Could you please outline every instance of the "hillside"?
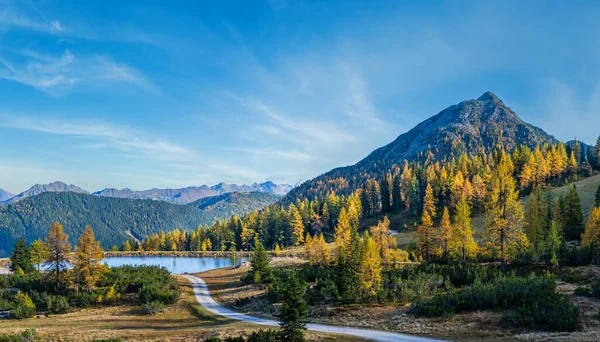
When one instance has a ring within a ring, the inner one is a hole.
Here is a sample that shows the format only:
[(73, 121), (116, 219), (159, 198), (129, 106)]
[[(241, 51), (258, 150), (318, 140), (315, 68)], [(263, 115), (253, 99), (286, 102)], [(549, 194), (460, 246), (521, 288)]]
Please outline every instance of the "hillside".
[(236, 193), (228, 193), (216, 196), (204, 198), (191, 203), (188, 205), (193, 206), (219, 217), (229, 217), (235, 215), (242, 215), (246, 213), (258, 210), (276, 202), (280, 197), (272, 194), (256, 192), (246, 193)]
[[(490, 152), (499, 143), (511, 152), (516, 146), (524, 145), (532, 147), (546, 143), (557, 143), (556, 139), (541, 129), (523, 121), (493, 93), (487, 91), (477, 99), (467, 100), (447, 108), (436, 115), (422, 122), (409, 131), (401, 135), (391, 143), (376, 150), (355, 165), (335, 169), (302, 184), (290, 192), (286, 198), (287, 203), (298, 198), (311, 198), (321, 196), (332, 190), (338, 193), (346, 194), (356, 189), (370, 176), (378, 177), (381, 173), (390, 169), (394, 165), (402, 165), (403, 161), (422, 161), (428, 158), (435, 160), (449, 160), (463, 153), (471, 155)], [(338, 182), (340, 177), (345, 178), (348, 184)]]
[[(574, 184), (581, 199), (582, 209), (584, 219), (588, 216), (595, 203), (595, 194), (600, 184), (600, 173), (567, 185), (552, 189), (552, 191), (556, 199), (561, 195), (565, 195)], [(405, 213), (396, 213), (389, 216), (391, 229), (400, 232), (396, 235), (399, 245), (406, 245), (408, 242), (417, 242), (416, 234), (414, 231), (406, 232), (401, 232), (405, 225), (409, 226), (413, 225), (417, 222), (417, 218), (411, 217)], [(477, 215), (472, 218), (472, 223), (475, 228), (476, 236), (480, 235), (484, 228), (484, 215)], [(364, 226), (374, 225), (380, 217), (376, 217), (364, 222)], [(524, 205), (527, 201), (528, 197), (522, 199)]]
[[(230, 212), (243, 213), (244, 208), (258, 209), (263, 203), (272, 203), (264, 198), (257, 199), (257, 203), (251, 202), (255, 196), (234, 196), (228, 200), (218, 199), (212, 200), (213, 204), (206, 204), (207, 210), (200, 209), (193, 206), (176, 205), (160, 201), (123, 199), (96, 196), (71, 192), (46, 192), (0, 208), (0, 256), (6, 256), (17, 237), (24, 237), (29, 242), (45, 236), (50, 225), (55, 221), (60, 221), (71, 238), (71, 242), (75, 243), (80, 233), (86, 225), (92, 226), (98, 238), (104, 247), (122, 243), (130, 234), (138, 238), (163, 230), (170, 230), (176, 228), (194, 228), (200, 225), (212, 224), (216, 219), (228, 216)], [(238, 203), (235, 198), (243, 199)]]

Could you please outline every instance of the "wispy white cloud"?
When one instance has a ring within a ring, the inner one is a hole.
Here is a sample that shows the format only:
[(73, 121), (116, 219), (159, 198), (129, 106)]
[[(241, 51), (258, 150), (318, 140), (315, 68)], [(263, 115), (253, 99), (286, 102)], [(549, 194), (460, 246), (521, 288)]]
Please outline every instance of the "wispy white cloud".
[(116, 126), (99, 121), (77, 122), (77, 123), (18, 115), (0, 114), (0, 127), (26, 130), (58, 135), (71, 136), (85, 138), (93, 142), (91, 143), (84, 142), (80, 147), (97, 149), (104, 148), (117, 150), (137, 156), (156, 160), (177, 161), (184, 161), (193, 160), (198, 157), (195, 152), (187, 148), (165, 140), (148, 138), (147, 135), (137, 130)]
[(235, 147), (231, 148), (228, 147), (223, 149), (227, 151), (241, 152), (254, 155), (260, 156), (264, 156), (280, 158), (287, 159), (295, 161), (307, 161), (315, 158), (315, 156), (302, 152), (290, 150), (286, 150), (274, 148), (273, 147), (259, 148), (252, 147), (244, 148)]
[(99, 82), (122, 82), (132, 84), (151, 92), (160, 93), (158, 89), (138, 71), (124, 64), (119, 64), (104, 56), (85, 56), (79, 59), (67, 49), (63, 54), (57, 57), (46, 55), (30, 50), (24, 50), (17, 52), (28, 61), (19, 65), (13, 63), (4, 57), (0, 57), (0, 77), (34, 87), (40, 90), (53, 95), (63, 95), (78, 86), (94, 86)]

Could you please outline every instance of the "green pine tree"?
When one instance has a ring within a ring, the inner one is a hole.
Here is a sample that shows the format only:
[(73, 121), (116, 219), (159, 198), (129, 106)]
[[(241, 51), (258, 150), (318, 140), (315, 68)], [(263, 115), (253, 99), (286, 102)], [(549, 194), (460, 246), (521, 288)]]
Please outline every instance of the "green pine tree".
[(561, 221), (563, 225), (565, 241), (570, 241), (579, 239), (584, 230), (583, 217), (580, 198), (574, 184), (574, 186), (570, 188), (566, 195), (561, 201)]
[(258, 238), (256, 239), (254, 249), (254, 253), (251, 262), (251, 273), (254, 283), (260, 283), (266, 281), (269, 276), (271, 272), (269, 265), (269, 261), (267, 253), (264, 247)]
[(549, 228), (544, 240), (543, 247), (544, 256), (546, 262), (554, 267), (558, 267), (559, 263), (558, 256), (561, 245), (561, 239), (559, 235), (560, 225), (556, 220), (552, 220), (550, 224)]
[(25, 273), (29, 273), (34, 271), (35, 269), (31, 259), (31, 256), (29, 250), (26, 245), (25, 239), (21, 238), (15, 242), (13, 252), (10, 258), (11, 262), (10, 269), (14, 272), (18, 272), (18, 270), (22, 270)]
[(301, 281), (295, 271), (291, 271), (288, 275), (287, 279), (284, 285), (284, 299), (279, 317), (280, 325), (282, 330), (280, 335), (281, 341), (298, 342), (304, 341), (304, 332), (306, 329), (307, 304), (305, 298), (306, 285)]
[(595, 197), (595, 207), (600, 207), (600, 186), (599, 184)]

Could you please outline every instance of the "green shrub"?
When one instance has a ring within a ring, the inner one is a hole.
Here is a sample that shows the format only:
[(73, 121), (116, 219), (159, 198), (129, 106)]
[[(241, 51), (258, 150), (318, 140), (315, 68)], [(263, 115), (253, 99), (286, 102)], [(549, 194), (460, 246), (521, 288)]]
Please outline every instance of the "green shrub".
[(39, 339), (39, 337), (35, 329), (29, 329), (17, 334), (1, 334), (0, 337), (0, 342), (30, 342), (35, 341)]
[(164, 311), (164, 306), (162, 302), (157, 301), (153, 301), (144, 304), (141, 306), (141, 310), (143, 314), (148, 315), (155, 315), (160, 313)]
[(564, 295), (556, 294), (552, 296), (543, 298), (535, 302), (525, 302), (515, 310), (510, 311), (505, 314), (503, 318), (516, 326), (539, 327), (556, 331), (575, 331), (581, 327), (581, 313), (578, 307), (569, 302), (568, 297)]
[(219, 337), (215, 336), (212, 336), (207, 338), (206, 337), (205, 342), (221, 342), (221, 339)]
[(36, 312), (35, 306), (32, 300), (28, 294), (19, 291), (15, 296), (15, 302), (16, 306), (11, 312), (11, 317), (18, 319), (22, 319), (34, 317)]
[(224, 339), (224, 342), (246, 342), (244, 338), (242, 336), (238, 336), (236, 337), (228, 337)]
[(591, 295), (595, 298), (600, 298), (600, 280), (598, 280), (592, 285), (591, 290)]
[(171, 304), (176, 302), (180, 295), (179, 291), (166, 287), (160, 287), (154, 284), (150, 284), (142, 286), (138, 293), (138, 299), (144, 303), (155, 302), (159, 302), (163, 304)]
[(248, 342), (276, 342), (280, 341), (280, 335), (278, 331), (270, 329), (265, 330), (261, 330), (252, 333), (249, 337), (247, 341)]
[(586, 287), (585, 286), (581, 287), (577, 287), (574, 291), (574, 295), (576, 296), (587, 297), (592, 297), (592, 290), (590, 287)]
[(581, 324), (581, 316), (579, 308), (568, 301), (568, 297), (555, 292), (556, 283), (548, 277), (535, 277), (523, 278), (511, 276), (499, 279), (495, 282), (490, 284), (477, 284), (459, 291), (452, 291), (434, 296), (430, 298), (416, 302), (414, 308), (418, 314), (429, 317), (450, 316), (458, 312), (465, 312), (479, 310), (499, 308), (515, 308), (505, 315), (505, 320), (520, 326), (538, 326), (558, 331), (572, 331), (578, 329)]

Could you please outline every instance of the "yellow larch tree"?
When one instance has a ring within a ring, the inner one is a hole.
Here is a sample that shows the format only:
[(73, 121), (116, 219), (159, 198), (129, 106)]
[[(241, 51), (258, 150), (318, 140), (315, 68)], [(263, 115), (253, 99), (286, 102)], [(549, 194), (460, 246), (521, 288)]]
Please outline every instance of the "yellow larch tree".
[(450, 248), (455, 256), (456, 254), (463, 262), (476, 255), (477, 248), (477, 244), (474, 239), (474, 229), (471, 223), (471, 209), (464, 195), (457, 204), (456, 213), (451, 231)]
[(444, 258), (448, 258), (448, 252), (450, 243), (452, 236), (452, 227), (451, 225), (449, 211), (447, 207), (444, 208), (440, 224), (438, 237), (440, 245), (439, 246), (440, 249)]
[(45, 240), (46, 249), (48, 250), (48, 257), (46, 260), (46, 264), (50, 271), (49, 275), (55, 277), (56, 287), (59, 287), (61, 281), (64, 277), (64, 273), (71, 264), (70, 253), (71, 249), (71, 245), (69, 242), (69, 236), (65, 234), (62, 225), (58, 222), (54, 222), (50, 228), (50, 230)]
[(304, 242), (304, 226), (302, 218), (296, 206), (292, 204), (289, 208), (289, 213), (288, 213), (290, 221), (291, 229), (291, 236), (293, 246), (298, 246)]
[(351, 236), (351, 230), (352, 230), (347, 212), (345, 208), (342, 207), (335, 230), (334, 237), (336, 246), (338, 250), (342, 248), (347, 245), (350, 240)]
[(423, 201), (423, 210), (428, 212), (431, 218), (435, 218), (436, 216), (436, 200), (434, 196), (433, 189), (430, 183), (428, 183), (426, 187), (425, 194)]
[(582, 246), (589, 246), (596, 251), (600, 246), (600, 206), (592, 209), (591, 213), (589, 214), (584, 233), (582, 235)]
[(502, 262), (509, 260), (510, 256), (508, 251), (522, 247), (525, 240), (525, 235), (523, 231), (523, 208), (516, 189), (515, 179), (512, 176), (514, 168), (511, 158), (503, 151), (501, 151), (498, 162), (494, 169), (492, 177), (490, 181), (490, 189), (489, 196), (485, 218), (485, 223), (484, 238), (489, 242), (488, 246), (492, 249), (491, 254), (499, 257)]
[(75, 283), (78, 290), (83, 289), (89, 293), (94, 289), (96, 284), (108, 269), (106, 265), (101, 262), (103, 258), (103, 251), (100, 245), (100, 242), (95, 239), (94, 232), (90, 226), (86, 226), (84, 232), (80, 237), (76, 246), (75, 251), (74, 265)]
[(360, 272), (361, 288), (369, 295), (373, 296), (378, 292), (381, 286), (381, 265), (382, 261), (375, 242), (367, 232), (363, 239), (363, 245), (360, 264)]
[(427, 261), (428, 261), (435, 246), (434, 247), (435, 232), (433, 226), (433, 222), (429, 213), (429, 212), (424, 210), (422, 216), (421, 223), (418, 228), (417, 232), (417, 236), (419, 239), (418, 245), (421, 256)]

